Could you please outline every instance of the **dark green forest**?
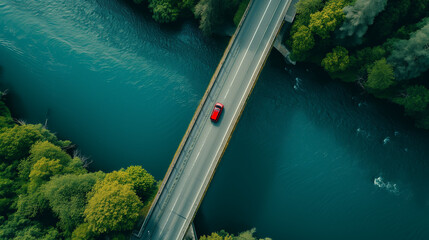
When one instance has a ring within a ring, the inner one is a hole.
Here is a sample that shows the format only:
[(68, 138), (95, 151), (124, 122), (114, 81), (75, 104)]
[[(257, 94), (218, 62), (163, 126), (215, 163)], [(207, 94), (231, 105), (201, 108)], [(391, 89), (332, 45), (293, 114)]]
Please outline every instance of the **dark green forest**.
[(297, 5), (297, 15), (290, 31), (290, 37), (285, 41), (292, 51), (292, 59), (301, 62), (307, 62), (316, 64), (324, 68), (332, 78), (355, 83), (368, 93), (374, 96), (401, 105), (406, 115), (415, 119), (417, 127), (429, 129), (429, 84), (427, 80), (429, 76), (429, 0), (301, 0)]

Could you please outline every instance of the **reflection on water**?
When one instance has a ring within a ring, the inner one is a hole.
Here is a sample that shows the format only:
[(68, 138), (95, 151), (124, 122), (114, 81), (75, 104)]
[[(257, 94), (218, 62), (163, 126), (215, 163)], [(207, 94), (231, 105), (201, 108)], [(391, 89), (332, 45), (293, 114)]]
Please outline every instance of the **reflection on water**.
[[(234, 232), (256, 227), (260, 235), (283, 239), (429, 239), (429, 198), (428, 150), (429, 134), (415, 128), (401, 116), (401, 110), (365, 95), (353, 86), (328, 80), (325, 74), (316, 71), (310, 66), (285, 67), (283, 59), (273, 51), (252, 94), (195, 221), (200, 234), (223, 229)], [(195, 22), (186, 22), (178, 26), (168, 27), (155, 24), (150, 17), (133, 10), (128, 5), (115, 0), (37, 1), (10, 0), (0, 3), (0, 64), (3, 68), (0, 80), (0, 89), (10, 88), (9, 102), (16, 116), (35, 122), (43, 122), (49, 117), (49, 127), (62, 138), (68, 138), (79, 145), (83, 153), (91, 157), (95, 169), (111, 170), (139, 163), (161, 180), (229, 39), (204, 38), (199, 31)]]

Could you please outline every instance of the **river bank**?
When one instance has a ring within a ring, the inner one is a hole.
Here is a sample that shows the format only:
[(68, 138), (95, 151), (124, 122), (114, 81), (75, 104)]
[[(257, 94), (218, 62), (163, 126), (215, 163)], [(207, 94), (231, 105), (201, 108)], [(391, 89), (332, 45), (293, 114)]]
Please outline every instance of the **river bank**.
[[(272, 51), (222, 160), (195, 220), (198, 235), (207, 235), (220, 229), (235, 232), (256, 227), (259, 236), (269, 236), (275, 239), (423, 239), (429, 238), (427, 225), (429, 221), (427, 160), (429, 135), (413, 127), (409, 120), (402, 117), (397, 108), (365, 95), (357, 88), (332, 80), (324, 73), (303, 64), (285, 70), (284, 60), (276, 51)], [(0, 3), (0, 65), (4, 66), (0, 79), (0, 89), (11, 89), (8, 101), (17, 118), (26, 119), (30, 123), (44, 122), (49, 112), (48, 126), (62, 138), (71, 139), (93, 162), (93, 168), (110, 171), (134, 165), (142, 165), (158, 179), (162, 179), (229, 39), (220, 37), (210, 38), (204, 36), (194, 21), (185, 21), (179, 26), (171, 27), (161, 26), (153, 21), (151, 17), (117, 1), (52, 1), (46, 2), (14, 0), (6, 3)]]

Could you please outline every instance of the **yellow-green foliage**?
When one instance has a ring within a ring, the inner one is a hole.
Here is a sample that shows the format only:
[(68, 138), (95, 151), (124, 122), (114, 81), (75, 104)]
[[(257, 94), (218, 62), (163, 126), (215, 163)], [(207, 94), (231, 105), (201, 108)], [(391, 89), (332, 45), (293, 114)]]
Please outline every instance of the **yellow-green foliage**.
[(301, 60), (305, 57), (305, 53), (312, 49), (313, 48), (315, 44), (313, 35), (309, 28), (303, 25), (301, 25), (293, 35), (292, 38), (292, 46), (293, 58), (296, 60)]
[(350, 59), (348, 55), (348, 51), (344, 47), (338, 46), (334, 48), (332, 52), (327, 54), (325, 58), (322, 60), (321, 64), (327, 71), (332, 73), (346, 70), (348, 68), (350, 61)]
[(384, 90), (388, 88), (394, 84), (394, 74), (393, 67), (389, 64), (387, 62), (385, 58), (384, 57), (383, 59), (376, 61), (373, 66), (369, 68), (368, 73), (368, 80), (365, 84), (365, 86), (371, 89), (376, 90)]
[(206, 235), (200, 237), (199, 239), (202, 240), (233, 240), (233, 237), (228, 234), (227, 236), (222, 236), (217, 233), (212, 233), (212, 234), (208, 236), (204, 236)]
[(139, 197), (145, 200), (150, 195), (156, 190), (156, 182), (153, 176), (151, 175), (144, 169), (140, 166), (129, 166), (126, 170), (122, 169), (107, 174), (103, 182), (111, 182), (116, 181), (122, 184), (130, 184), (133, 188), (133, 189)]
[(95, 235), (89, 228), (89, 224), (87, 223), (82, 223), (73, 231), (71, 239), (74, 240), (90, 240), (94, 239)]
[[(86, 171), (82, 166), (82, 161), (78, 158), (73, 158), (65, 152), (59, 147), (47, 141), (38, 142), (33, 145), (30, 150), (30, 156), (26, 159), (22, 160), (19, 166), (20, 175), (24, 178), (28, 177), (34, 166), (40, 159), (45, 158), (51, 160), (57, 160), (59, 161), (58, 165), (61, 166), (61, 171), (56, 174), (75, 173), (85, 173)], [(43, 161), (46, 162), (46, 160)]]
[(0, 134), (0, 158), (2, 157), (8, 160), (16, 160), (21, 158), (27, 155), (31, 145), (38, 141), (43, 139), (43, 135), (41, 133), (41, 125), (25, 125), (21, 126), (16, 126), (7, 130)]
[(39, 182), (45, 181), (49, 180), (50, 177), (58, 174), (62, 171), (63, 167), (60, 163), (60, 160), (56, 159), (50, 159), (43, 157), (34, 164), (31, 171), (29, 175), (30, 181)]
[(337, 26), (339, 26), (343, 21), (345, 17), (343, 9), (346, 5), (346, 0), (329, 0), (321, 11), (319, 11), (310, 15), (310, 22), (309, 27), (311, 31), (318, 35), (323, 39), (329, 38), (330, 32), (335, 30)]
[(44, 157), (44, 158), (53, 159), (57, 159), (64, 165), (68, 164), (71, 160), (72, 159), (70, 155), (69, 155), (65, 152), (59, 147), (47, 141), (42, 141), (44, 142), (38, 142), (33, 145), (30, 150), (30, 159), (31, 159), (35, 162)]
[(139, 213), (143, 205), (139, 198), (129, 184), (121, 184), (116, 181), (111, 182), (104, 182), (100, 188), (95, 187), (95, 192), (89, 195), (91, 196), (84, 212), (85, 220), (88, 224), (89, 230), (100, 234), (112, 231), (123, 231), (132, 229), (139, 216)]

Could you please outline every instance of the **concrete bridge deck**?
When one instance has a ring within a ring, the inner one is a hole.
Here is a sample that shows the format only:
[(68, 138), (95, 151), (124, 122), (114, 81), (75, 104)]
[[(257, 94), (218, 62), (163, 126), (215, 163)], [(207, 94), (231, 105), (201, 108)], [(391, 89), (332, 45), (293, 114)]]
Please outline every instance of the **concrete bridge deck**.
[[(254, 0), (250, 3), (245, 15), (231, 40), (186, 132), (169, 168), (160, 189), (148, 214), (139, 232), (134, 237), (135, 239), (158, 240), (182, 240), (190, 226), (218, 165), (248, 99), (272, 47), (274, 40), (282, 25), (286, 13), (292, 0)], [(212, 123), (209, 118), (215, 102), (221, 102), (226, 106), (218, 123)]]

